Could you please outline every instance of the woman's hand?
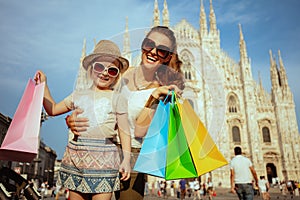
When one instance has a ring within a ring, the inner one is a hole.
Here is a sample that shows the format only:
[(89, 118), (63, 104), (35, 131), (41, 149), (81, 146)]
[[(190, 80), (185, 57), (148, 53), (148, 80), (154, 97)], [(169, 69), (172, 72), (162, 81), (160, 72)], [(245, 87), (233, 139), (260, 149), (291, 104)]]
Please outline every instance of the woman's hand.
[(170, 92), (170, 91), (174, 91), (177, 96), (180, 97), (181, 97), (182, 93), (182, 89), (181, 91), (176, 85), (170, 85), (168, 86), (161, 86), (156, 89), (152, 92), (152, 96), (157, 99), (159, 99), (159, 97), (163, 95), (165, 96), (171, 93)]
[(78, 119), (77, 115), (83, 113), (83, 110), (79, 108), (78, 108), (74, 110), (74, 112), (66, 118), (66, 123), (68, 127), (73, 133), (74, 135), (79, 136), (80, 134), (80, 132), (82, 132), (86, 131), (89, 126), (88, 119), (89, 118), (85, 118), (79, 117)]

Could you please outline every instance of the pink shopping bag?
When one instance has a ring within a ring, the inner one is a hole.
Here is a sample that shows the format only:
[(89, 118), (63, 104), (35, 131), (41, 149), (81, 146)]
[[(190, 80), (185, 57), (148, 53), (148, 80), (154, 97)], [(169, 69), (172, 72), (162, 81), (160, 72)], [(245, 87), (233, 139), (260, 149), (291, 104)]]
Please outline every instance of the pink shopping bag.
[(44, 87), (45, 83), (37, 84), (31, 78), (28, 82), (25, 90), (12, 121), (7, 132), (0, 149), (0, 160), (7, 160), (23, 162), (30, 162), (34, 159), (38, 152), (40, 123), (41, 117), (42, 105), (44, 93)]

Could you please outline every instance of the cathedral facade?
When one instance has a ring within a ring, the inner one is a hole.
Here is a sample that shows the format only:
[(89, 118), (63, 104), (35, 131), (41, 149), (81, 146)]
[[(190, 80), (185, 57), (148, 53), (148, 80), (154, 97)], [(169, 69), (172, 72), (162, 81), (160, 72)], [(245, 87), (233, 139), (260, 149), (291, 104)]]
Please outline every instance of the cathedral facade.
[[(241, 25), (239, 26), (240, 32), (239, 48), (240, 52), (240, 60), (235, 62), (220, 46), (220, 32), (217, 28), (217, 21), (211, 0), (209, 14), (207, 17), (202, 0), (200, 5), (199, 30), (183, 19), (172, 27), (169, 23), (169, 13), (166, 0), (162, 12), (162, 20), (160, 20), (160, 13), (157, 0), (154, 1), (153, 26), (160, 25), (168, 26), (175, 32), (178, 44), (179, 57), (183, 62), (182, 70), (187, 81), (183, 96), (189, 99), (200, 118), (206, 126), (220, 150), (229, 162), (234, 156), (233, 148), (240, 145), (245, 156), (251, 159), (258, 175), (265, 175), (270, 182), (275, 178), (282, 180), (300, 180), (300, 140), (293, 96), (289, 86), (284, 64), (278, 50), (278, 64), (270, 50), (270, 78), (272, 86), (270, 94), (264, 89), (261, 80), (258, 84), (252, 77), (250, 60), (248, 56)], [(230, 169), (228, 165), (211, 172), (214, 182), (229, 186)]]
[[(249, 59), (241, 25), (239, 25), (240, 35), (239, 42), (240, 60), (236, 61), (230, 57), (220, 46), (220, 31), (217, 27), (217, 21), (213, 7), (212, 0), (210, 0), (210, 9), (207, 17), (202, 0), (201, 1), (199, 17), (199, 30), (184, 19), (177, 24), (170, 26), (170, 18), (166, 0), (164, 0), (163, 10), (159, 11), (158, 0), (154, 0), (153, 26), (161, 25), (170, 27), (175, 33), (178, 45), (177, 51), (183, 63), (182, 68), (186, 81), (183, 97), (189, 100), (201, 120), (205, 125), (222, 153), (229, 162), (234, 156), (234, 147), (239, 146), (243, 149), (243, 154), (251, 160), (257, 172), (258, 176), (265, 175), (271, 183), (273, 179), (282, 180), (300, 180), (300, 140), (293, 96), (289, 86), (284, 64), (278, 50), (278, 61), (274, 57), (270, 50), (270, 78), (272, 87), (270, 94), (265, 90), (260, 79), (258, 84), (253, 78), (250, 59)], [(230, 188), (230, 173), (229, 164), (201, 177), (203, 182), (210, 175), (215, 185), (219, 183)], [(130, 51), (130, 34), (127, 23), (123, 41), (123, 55), (128, 58), (132, 66), (139, 66), (140, 59), (134, 57)], [(85, 55), (85, 44), (82, 59)]]

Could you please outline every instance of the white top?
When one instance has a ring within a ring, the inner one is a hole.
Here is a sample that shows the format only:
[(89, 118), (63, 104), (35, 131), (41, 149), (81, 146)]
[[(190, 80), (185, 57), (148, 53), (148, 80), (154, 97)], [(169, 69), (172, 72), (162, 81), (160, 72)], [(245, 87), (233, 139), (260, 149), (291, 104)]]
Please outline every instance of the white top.
[(258, 185), (260, 192), (266, 192), (267, 191), (267, 187), (266, 183), (267, 185), (267, 180), (263, 179), (261, 179), (258, 181)]
[(252, 174), (250, 170), (251, 165), (252, 167), (252, 162), (247, 158), (241, 155), (237, 155), (231, 160), (230, 165), (230, 169), (233, 169), (234, 171), (234, 181), (237, 185), (238, 184), (252, 183)]
[[(89, 119), (89, 126), (86, 131), (81, 133), (80, 137), (99, 138), (111, 138), (117, 135), (117, 130), (115, 129), (116, 123), (116, 115), (117, 109), (115, 103), (113, 103), (114, 93), (115, 92), (107, 90), (99, 91), (95, 91), (91, 89), (86, 90), (75, 91), (70, 95), (64, 99), (65, 104), (69, 109), (80, 108), (85, 111), (77, 117), (84, 117)], [(126, 112), (125, 110), (119, 112)]]
[(132, 91), (126, 86), (125, 85), (122, 89), (122, 96), (124, 96), (129, 99), (128, 100), (128, 118), (129, 126), (132, 140), (132, 147), (135, 148), (141, 148), (142, 140), (142, 138), (136, 138), (134, 135), (135, 125), (135, 121), (144, 107), (145, 104), (149, 98), (152, 93), (156, 88), (147, 89), (143, 90)]
[(198, 180), (194, 180), (194, 188), (195, 190), (199, 190), (200, 189), (200, 185)]

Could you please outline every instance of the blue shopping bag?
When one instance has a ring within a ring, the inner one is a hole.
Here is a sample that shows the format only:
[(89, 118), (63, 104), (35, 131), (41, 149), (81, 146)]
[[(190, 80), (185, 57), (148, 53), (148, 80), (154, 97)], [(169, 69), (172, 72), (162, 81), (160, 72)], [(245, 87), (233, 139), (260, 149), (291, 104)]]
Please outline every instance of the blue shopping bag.
[(166, 157), (167, 148), (168, 142), (168, 136), (169, 114), (169, 110), (170, 104), (169, 102), (165, 104), (161, 100), (158, 105), (146, 135), (143, 142), (140, 153), (135, 164), (134, 169), (136, 171), (164, 178), (165, 177)]

